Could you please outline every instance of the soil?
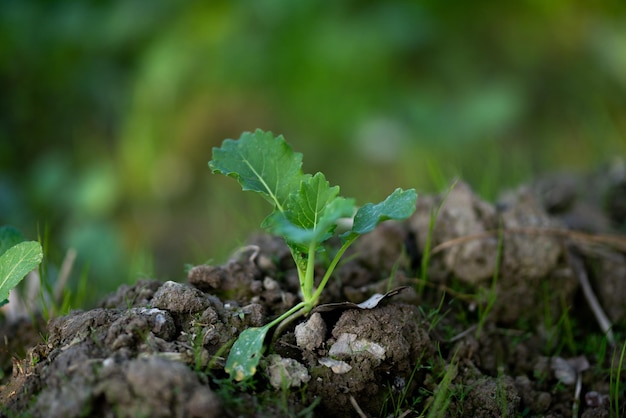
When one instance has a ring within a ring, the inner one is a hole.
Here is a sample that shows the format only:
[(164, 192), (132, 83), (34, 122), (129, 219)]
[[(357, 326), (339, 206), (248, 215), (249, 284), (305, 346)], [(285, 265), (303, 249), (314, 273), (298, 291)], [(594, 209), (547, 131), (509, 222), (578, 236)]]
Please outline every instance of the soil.
[[(419, 196), (415, 215), (404, 222), (386, 222), (355, 243), (323, 294), (321, 303), (360, 302), (398, 287), (398, 291), (373, 306), (331, 305), (295, 322), (266, 340), (268, 347), (253, 380), (232, 382), (223, 370), (230, 343), (247, 327), (263, 325), (298, 302), (299, 281), (288, 249), (280, 239), (264, 235), (255, 236), (225, 264), (194, 266), (180, 282), (145, 280), (120, 288), (93, 310), (77, 311), (42, 324), (28, 320), (1, 322), (1, 417), (241, 417), (245, 416), (434, 417), (595, 417), (626, 416), (626, 362), (618, 361), (626, 333), (626, 178), (622, 165), (589, 176), (557, 175), (504, 193), (495, 205), (481, 199), (462, 181), (443, 194)], [(323, 262), (317, 268), (317, 277), (324, 275)]]

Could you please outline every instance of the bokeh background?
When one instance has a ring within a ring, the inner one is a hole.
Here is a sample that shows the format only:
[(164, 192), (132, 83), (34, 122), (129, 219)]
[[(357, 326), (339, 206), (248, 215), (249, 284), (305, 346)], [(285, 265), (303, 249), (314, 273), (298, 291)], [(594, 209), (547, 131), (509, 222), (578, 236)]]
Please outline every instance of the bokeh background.
[(14, 225), (31, 238), (45, 238), (50, 281), (68, 248), (79, 252), (72, 280), (87, 276), (91, 301), (120, 285), (144, 276), (183, 281), (185, 263), (222, 262), (259, 224), (269, 209), (257, 196), (244, 194), (233, 180), (211, 174), (207, 166), (213, 146), (258, 127), (282, 135), (303, 155), (305, 172), (324, 171), (330, 181), (359, 202), (378, 201), (397, 186), (417, 188), (421, 192), (440, 191), (457, 175), (470, 183), (484, 198), (493, 199), (502, 188), (511, 187), (547, 172), (563, 170), (588, 171), (613, 157), (626, 154), (626, 3), (618, 0), (600, 2), (523, 0), (519, 2), (403, 0), (375, 1), (266, 0), (242, 1), (108, 0), (0, 1), (0, 224)]

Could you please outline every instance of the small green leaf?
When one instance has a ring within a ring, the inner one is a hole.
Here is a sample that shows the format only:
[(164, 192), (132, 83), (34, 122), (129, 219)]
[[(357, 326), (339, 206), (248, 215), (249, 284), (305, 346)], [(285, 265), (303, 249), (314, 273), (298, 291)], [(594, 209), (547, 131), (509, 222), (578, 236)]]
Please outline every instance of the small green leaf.
[(41, 245), (35, 241), (26, 241), (15, 245), (8, 249), (0, 257), (0, 301), (7, 299), (10, 291), (31, 271), (42, 261), (43, 254)]
[(11, 226), (2, 226), (0, 229), (0, 256), (7, 250), (17, 244), (25, 240), (25, 239), (19, 230)]
[(331, 237), (339, 218), (353, 215), (354, 207), (354, 200), (338, 197), (339, 190), (338, 186), (331, 187), (322, 173), (318, 173), (314, 176), (309, 178), (302, 182), (297, 193), (292, 193), (286, 201), (284, 213), (276, 213), (270, 216), (265, 224), (273, 233), (283, 236), (290, 243), (304, 246), (304, 251), (311, 242), (320, 243)]
[(364, 234), (370, 232), (380, 223), (386, 220), (400, 220), (408, 218), (415, 211), (417, 195), (414, 189), (404, 190), (398, 188), (382, 202), (375, 204), (369, 203), (360, 208), (355, 216), (351, 233)]
[(253, 376), (255, 373), (262, 354), (265, 337), (270, 327), (266, 325), (262, 327), (254, 327), (245, 329), (239, 336), (231, 348), (225, 367), (225, 371), (229, 374), (231, 378), (237, 381), (241, 381)]
[(220, 148), (213, 148), (213, 158), (208, 164), (214, 173), (220, 173), (235, 178), (240, 184), (244, 191), (253, 191), (259, 193), (272, 203), (282, 213), (285, 202), (290, 194), (299, 187), (301, 181), (308, 177), (301, 172), (302, 154), (294, 152), (281, 135), (276, 137), (270, 132), (257, 130), (253, 133), (247, 132), (242, 134), (239, 140), (226, 139)]
[(286, 203), (286, 215), (291, 222), (304, 229), (318, 229), (324, 213), (328, 205), (337, 198), (339, 191), (339, 187), (335, 186), (331, 187), (323, 174), (319, 172), (312, 177), (301, 183), (297, 193), (290, 194)]

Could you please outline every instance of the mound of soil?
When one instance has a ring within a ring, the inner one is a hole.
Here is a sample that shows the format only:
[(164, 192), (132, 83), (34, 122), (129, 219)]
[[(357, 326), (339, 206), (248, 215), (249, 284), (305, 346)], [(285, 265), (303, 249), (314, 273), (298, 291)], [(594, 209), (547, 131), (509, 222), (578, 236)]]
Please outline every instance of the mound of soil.
[[(605, 417), (625, 414), (625, 361), (620, 361), (626, 321), (626, 237), (622, 236), (626, 218), (626, 183), (623, 173), (590, 177), (556, 176), (507, 193), (494, 205), (480, 199), (461, 181), (441, 196), (419, 196), (416, 213), (403, 223), (385, 222), (354, 245), (323, 294), (321, 303), (331, 303), (267, 339), (268, 348), (253, 379), (233, 383), (223, 371), (230, 344), (244, 328), (263, 325), (298, 302), (299, 281), (287, 247), (278, 239), (265, 235), (255, 236), (224, 265), (193, 267), (184, 283), (143, 280), (132, 286), (122, 286), (94, 310), (78, 311), (49, 321), (41, 339), (32, 325), (3, 321), (1, 416), (66, 417), (230, 417), (253, 416), (462, 417), (535, 416), (558, 417)], [(366, 309), (336, 302), (359, 302), (397, 287), (399, 291)], [(322, 277), (324, 266), (320, 263), (317, 276)]]

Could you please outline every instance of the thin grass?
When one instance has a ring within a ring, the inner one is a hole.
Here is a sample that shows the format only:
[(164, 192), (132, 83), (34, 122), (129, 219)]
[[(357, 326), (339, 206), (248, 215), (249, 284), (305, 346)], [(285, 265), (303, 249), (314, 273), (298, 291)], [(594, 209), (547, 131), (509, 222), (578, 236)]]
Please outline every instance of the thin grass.
[[(393, 410), (391, 417), (400, 417), (405, 415), (407, 410), (411, 411), (412, 406), (407, 404), (409, 392), (417, 371), (424, 368), (422, 361), (425, 353), (423, 351), (417, 360), (409, 378), (405, 384), (397, 399), (395, 399), (390, 385), (389, 388), (389, 393), (381, 408), (380, 416), (388, 417), (387, 408), (388, 402), (391, 402)], [(407, 409), (404, 412), (403, 409)]]
[(572, 320), (570, 316), (571, 307), (566, 306), (565, 298), (563, 294), (559, 294), (560, 301), (562, 313), (557, 326), (563, 330), (564, 342), (571, 354), (575, 355), (577, 352), (577, 348), (574, 339), (573, 324)]
[(621, 352), (617, 366), (617, 370), (615, 373), (616, 367), (615, 369), (614, 362), (615, 358), (614, 356), (611, 363), (610, 384), (610, 395), (612, 403), (611, 407), (615, 418), (620, 417), (620, 409), (621, 411), (620, 402), (620, 387), (622, 376), (622, 372), (624, 365), (624, 360), (626, 352), (626, 340), (622, 346)]
[(444, 416), (452, 401), (453, 392), (451, 385), (452, 381), (457, 374), (457, 367), (452, 360), (447, 367), (442, 379), (435, 390), (431, 403), (426, 408), (428, 411), (427, 418), (438, 418)]
[(503, 381), (505, 376), (504, 369), (504, 365), (500, 365), (498, 368), (498, 376), (496, 382), (496, 392), (497, 400), (501, 410), (501, 414), (500, 416), (504, 418), (508, 417), (508, 410), (507, 391)]
[[(445, 314), (440, 315), (445, 299), (446, 293), (442, 291), (442, 296), (438, 305), (436, 309), (432, 310), (428, 315), (425, 315), (429, 324), (428, 333), (430, 333), (447, 314), (450, 311), (443, 313)], [(418, 309), (423, 310), (420, 306)]]
[(429, 223), (429, 227), (421, 262), (420, 280), (418, 283), (418, 294), (422, 295), (426, 284), (428, 281), (428, 270), (430, 262), (432, 240), (435, 224), (441, 209), (445, 203), (450, 193), (455, 187), (459, 179), (457, 177), (447, 189), (439, 205), (435, 208), (431, 208)]
[(491, 285), (487, 293), (487, 304), (483, 305), (481, 302), (478, 307), (479, 313), (479, 320), (476, 329), (475, 338), (479, 339), (481, 333), (487, 318), (494, 306), (497, 296), (497, 285), (499, 278), (503, 247), (503, 229), (501, 226), (499, 230), (496, 254), (496, 259)]
[(400, 254), (394, 263), (390, 272), (389, 277), (387, 283), (386, 292), (392, 291), (395, 280), (396, 275), (400, 266), (402, 262), (406, 257), (407, 252), (406, 251), (405, 247), (403, 244), (402, 249)]

